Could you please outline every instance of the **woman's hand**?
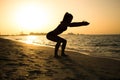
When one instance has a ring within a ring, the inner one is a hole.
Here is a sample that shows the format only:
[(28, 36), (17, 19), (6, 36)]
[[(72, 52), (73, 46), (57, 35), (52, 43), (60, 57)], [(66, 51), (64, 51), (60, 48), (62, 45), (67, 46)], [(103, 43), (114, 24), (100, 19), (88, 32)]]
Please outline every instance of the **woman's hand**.
[(82, 21), (81, 24), (81, 26), (84, 26), (89, 25), (89, 22), (85, 21)]
[(73, 22), (69, 24), (69, 27), (76, 27), (89, 25), (90, 24), (86, 21), (81, 21), (83, 22)]

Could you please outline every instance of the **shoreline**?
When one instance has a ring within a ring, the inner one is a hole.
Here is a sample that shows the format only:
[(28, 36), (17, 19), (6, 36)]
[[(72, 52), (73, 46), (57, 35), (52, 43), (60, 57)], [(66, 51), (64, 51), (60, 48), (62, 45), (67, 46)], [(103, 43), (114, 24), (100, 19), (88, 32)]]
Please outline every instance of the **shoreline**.
[[(75, 45), (73, 46), (71, 42), (72, 41), (69, 41), (69, 39), (67, 40), (71, 43), (68, 43), (66, 47), (66, 51), (70, 51), (75, 52), (82, 54), (89, 55), (94, 57), (98, 57), (111, 59), (118, 60), (120, 61), (119, 50), (119, 43), (116, 42), (117, 43), (108, 43), (106, 44), (106, 42), (105, 43), (100, 41), (100, 46), (97, 42), (97, 44), (94, 44), (94, 40), (92, 43), (91, 41), (90, 44), (87, 45), (89, 46), (81, 46)], [(5, 38), (20, 42), (27, 43), (27, 44), (31, 43), (31, 44), (40, 46), (54, 48), (55, 43), (48, 41), (45, 36), (31, 36), (33, 37), (29, 36), (26, 36), (22, 37), (5, 37)], [(117, 37), (115, 37), (115, 42), (116, 40), (117, 38), (120, 39)], [(81, 42), (79, 43), (78, 41), (77, 43), (81, 44)], [(93, 46), (91, 46), (89, 45), (92, 44)], [(30, 42), (29, 40), (28, 38), (30, 38)], [(99, 46), (95, 46), (93, 45), (97, 45)], [(109, 46), (103, 46), (106, 45), (107, 45)], [(33, 39), (36, 38), (36, 40)], [(66, 36), (61, 36), (64, 37)], [(85, 39), (87, 39), (86, 37)], [(104, 39), (106, 40), (106, 38)], [(40, 42), (39, 40), (40, 38)], [(93, 39), (95, 40), (97, 39)], [(85, 42), (84, 44), (86, 44)], [(114, 42), (114, 39), (113, 40)]]
[[(116, 60), (120, 61), (120, 59), (116, 58), (109, 57), (105, 56), (100, 56), (90, 55), (86, 53), (82, 52), (82, 54), (81, 52), (70, 49), (66, 49), (65, 51), (68, 51), (76, 53), (87, 55), (92, 57), (105, 58)], [(30, 45), (32, 45), (44, 47), (53, 48), (54, 50), (54, 47), (52, 46), (46, 45), (42, 45), (35, 43), (30, 43)], [(24, 43), (25, 44), (29, 44), (24, 41), (22, 40), (17, 40), (10, 38), (5, 38), (7, 39), (15, 41)], [(61, 50), (60, 48), (59, 50)]]
[(27, 44), (20, 42), (0, 38), (0, 64), (1, 62), (0, 69), (1, 67), (0, 74), (0, 78), (3, 80), (44, 80), (119, 80), (120, 78), (120, 61), (111, 59), (95, 57), (78, 53), (77, 52), (67, 51), (65, 52), (70, 56), (65, 58), (63, 57), (57, 59), (53, 57), (53, 48), (46, 47), (33, 45), (31, 44)]

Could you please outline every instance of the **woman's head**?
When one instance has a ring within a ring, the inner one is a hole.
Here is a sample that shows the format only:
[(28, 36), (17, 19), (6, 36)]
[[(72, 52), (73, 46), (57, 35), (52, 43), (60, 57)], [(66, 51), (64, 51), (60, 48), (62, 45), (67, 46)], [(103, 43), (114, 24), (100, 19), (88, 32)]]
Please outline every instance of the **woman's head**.
[(65, 14), (62, 22), (65, 23), (69, 23), (67, 24), (71, 23), (71, 22), (73, 18), (72, 14), (71, 14), (67, 12)]

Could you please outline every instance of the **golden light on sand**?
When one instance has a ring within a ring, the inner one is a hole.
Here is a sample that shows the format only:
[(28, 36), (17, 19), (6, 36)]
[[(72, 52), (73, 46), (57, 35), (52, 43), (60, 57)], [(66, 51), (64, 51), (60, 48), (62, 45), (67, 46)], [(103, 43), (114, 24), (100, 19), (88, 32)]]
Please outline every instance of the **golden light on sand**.
[(23, 29), (21, 30), (27, 31), (25, 30), (30, 31), (31, 31), (39, 29), (42, 29), (46, 24), (47, 23), (50, 21), (49, 18), (49, 13), (47, 9), (43, 6), (39, 5), (41, 6), (39, 6), (35, 4), (31, 3), (32, 4), (22, 5), (18, 8), (17, 9), (15, 15), (15, 20), (18, 25), (21, 25), (19, 26)]

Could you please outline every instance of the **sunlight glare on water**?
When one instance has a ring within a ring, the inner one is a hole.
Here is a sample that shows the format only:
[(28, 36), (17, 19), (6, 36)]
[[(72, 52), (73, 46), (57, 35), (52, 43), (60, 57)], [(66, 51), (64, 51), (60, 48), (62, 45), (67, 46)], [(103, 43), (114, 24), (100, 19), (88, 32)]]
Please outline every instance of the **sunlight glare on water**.
[(29, 44), (33, 44), (34, 42), (38, 40), (39, 39), (35, 36), (27, 36), (25, 42), (25, 43)]
[(25, 36), (25, 39), (22, 41), (28, 44), (32, 44), (40, 46), (45, 46), (51, 42), (45, 38), (47, 37), (43, 35), (38, 36), (30, 35), (29, 36)]

